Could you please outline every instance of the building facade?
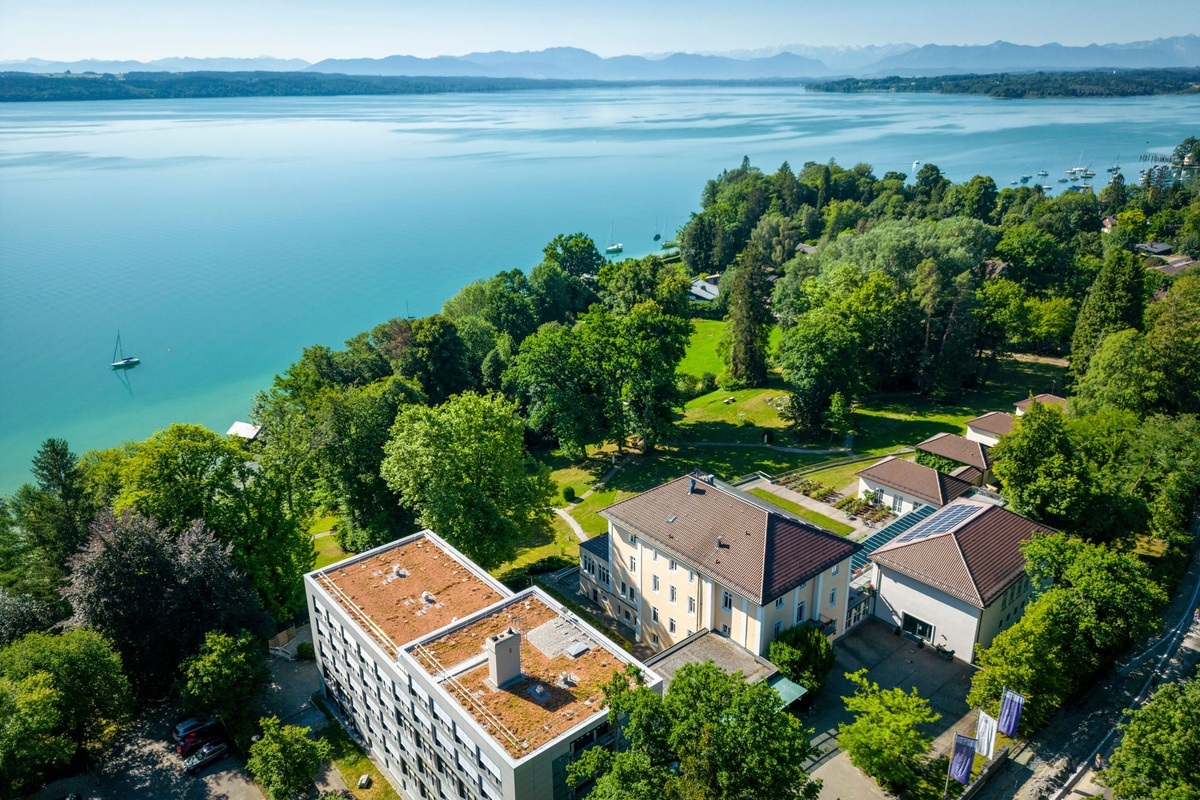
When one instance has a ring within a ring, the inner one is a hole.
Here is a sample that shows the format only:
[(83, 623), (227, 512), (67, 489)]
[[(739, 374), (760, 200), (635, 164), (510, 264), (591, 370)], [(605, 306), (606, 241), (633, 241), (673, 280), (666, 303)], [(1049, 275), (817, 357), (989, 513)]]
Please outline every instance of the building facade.
[(600, 511), (609, 520), (608, 533), (581, 547), (580, 591), (596, 599), (614, 616), (632, 628), (638, 641), (661, 651), (705, 629), (722, 634), (755, 655), (766, 655), (771, 641), (784, 629), (806, 622), (818, 624), (832, 637), (840, 636), (845, 627), (846, 602), (849, 596), (850, 556), (859, 549), (858, 545), (813, 526), (709, 476), (684, 476)]
[(425, 531), (306, 575), (305, 585), (322, 688), (328, 702), (405, 797), (474, 800), (567, 800), (585, 795), (589, 787), (568, 788), (566, 766), (588, 748), (609, 745), (611, 738), (601, 687), (630, 663), (641, 668), (652, 691), (661, 689), (661, 678), (535, 587), (514, 594), (434, 534)]
[(968, 481), (941, 473), (934, 469), (892, 456), (889, 456), (857, 473), (859, 480), (859, 495), (864, 498), (872, 498), (895, 514), (902, 515), (928, 505), (938, 508), (969, 492), (974, 487)]

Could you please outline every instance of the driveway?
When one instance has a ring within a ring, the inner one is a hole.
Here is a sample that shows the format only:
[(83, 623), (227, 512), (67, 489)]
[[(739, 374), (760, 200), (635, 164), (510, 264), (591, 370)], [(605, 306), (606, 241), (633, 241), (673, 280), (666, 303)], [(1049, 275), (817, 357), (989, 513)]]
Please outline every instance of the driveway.
[(854, 715), (846, 711), (842, 698), (856, 689), (843, 675), (866, 667), (868, 679), (884, 688), (899, 687), (907, 691), (915, 688), (942, 717), (926, 730), (934, 739), (933, 752), (938, 753), (948, 750), (954, 731), (969, 725), (972, 719), (965, 701), (974, 668), (960, 661), (946, 661), (928, 648), (919, 649), (912, 640), (892, 634), (892, 627), (874, 618), (869, 618), (837, 641), (835, 648), (836, 662), (825, 687), (811, 709), (800, 716), (804, 725), (814, 730), (812, 741), (821, 754), (804, 765), (810, 775), (824, 780), (821, 800), (854, 800), (889, 797), (876, 783), (853, 766), (845, 753), (837, 749), (836, 736), (838, 723), (853, 721)]

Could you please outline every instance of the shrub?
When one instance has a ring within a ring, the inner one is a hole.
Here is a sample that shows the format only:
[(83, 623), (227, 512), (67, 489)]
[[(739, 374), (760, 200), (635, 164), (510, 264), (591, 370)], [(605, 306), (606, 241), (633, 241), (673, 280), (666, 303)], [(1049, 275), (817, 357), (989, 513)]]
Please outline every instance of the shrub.
[(689, 373), (681, 372), (677, 372), (675, 379), (676, 390), (680, 395), (686, 399), (691, 399), (702, 394), (700, 379)]
[(783, 630), (770, 645), (769, 658), (787, 678), (805, 687), (809, 694), (806, 700), (812, 700), (823, 688), (827, 675), (834, 665), (834, 650), (827, 636), (812, 624), (802, 624)]
[(716, 375), (711, 372), (705, 372), (700, 376), (698, 394), (708, 394), (717, 389), (718, 385), (718, 381)]
[(306, 661), (315, 661), (315, 650), (313, 644), (309, 642), (302, 642), (297, 645), (296, 652), (296, 656), (297, 660)]
[(574, 488), (570, 485), (562, 487), (562, 496), (565, 501), (569, 503), (574, 502), (576, 495)]

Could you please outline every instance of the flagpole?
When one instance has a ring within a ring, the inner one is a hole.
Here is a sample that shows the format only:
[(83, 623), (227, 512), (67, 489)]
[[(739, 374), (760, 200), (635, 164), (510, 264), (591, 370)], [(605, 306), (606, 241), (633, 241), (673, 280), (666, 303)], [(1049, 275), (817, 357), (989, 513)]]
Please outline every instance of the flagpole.
[(943, 795), (943, 800), (947, 800), (948, 796), (948, 791), (953, 763), (953, 750), (947, 768), (947, 775)]

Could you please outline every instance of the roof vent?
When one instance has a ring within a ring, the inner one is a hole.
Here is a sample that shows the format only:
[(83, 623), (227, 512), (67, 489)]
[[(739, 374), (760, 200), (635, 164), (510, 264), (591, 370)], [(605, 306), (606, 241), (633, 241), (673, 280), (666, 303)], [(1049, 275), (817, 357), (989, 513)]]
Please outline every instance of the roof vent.
[(566, 649), (566, 654), (572, 658), (577, 658), (581, 656), (590, 649), (588, 645), (582, 642), (575, 642)]
[(672, 523), (677, 519), (676, 515), (670, 515), (667, 520), (668, 523)]
[(485, 644), (489, 671), (488, 682), (494, 688), (501, 689), (519, 680), (522, 676), (520, 651), (521, 635), (510, 627), (502, 633), (489, 637)]
[(715, 476), (712, 474), (708, 474), (703, 477), (704, 482), (710, 485), (714, 485)]
[(689, 482), (688, 489), (687, 493), (690, 495), (694, 493), (696, 486), (696, 480), (693, 478), (689, 478)]
[(436, 597), (430, 592), (427, 590), (423, 593), (422, 598), (425, 603), (431, 604), (436, 601)]
[(719, 534), (717, 537), (717, 545), (718, 549), (719, 549), (725, 546), (723, 538), (723, 535)]

